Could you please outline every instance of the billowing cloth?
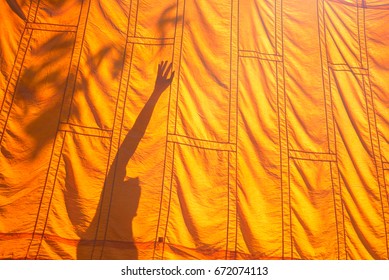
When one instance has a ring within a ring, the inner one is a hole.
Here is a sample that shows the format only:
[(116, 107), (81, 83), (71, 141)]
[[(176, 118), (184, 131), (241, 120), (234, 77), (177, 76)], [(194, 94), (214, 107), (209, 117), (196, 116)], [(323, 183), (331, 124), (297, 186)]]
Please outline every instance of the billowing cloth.
[[(146, 0), (8, 0), (0, 2), (0, 142), (0, 259), (388, 259), (389, 206), (388, 201), (389, 175), (389, 0), (166, 0), (162, 1)], [(160, 61), (169, 73), (162, 77), (158, 73)]]

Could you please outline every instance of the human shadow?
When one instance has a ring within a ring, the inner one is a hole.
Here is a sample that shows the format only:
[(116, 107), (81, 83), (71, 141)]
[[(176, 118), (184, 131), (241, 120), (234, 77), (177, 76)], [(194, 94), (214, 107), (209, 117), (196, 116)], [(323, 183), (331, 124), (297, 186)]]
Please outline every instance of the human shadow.
[(17, 1), (13, 0), (6, 0), (9, 6), (15, 14), (19, 16), (22, 20), (26, 21), (27, 20), (26, 17), (23, 12), (20, 6)]
[[(161, 95), (169, 86), (174, 76), (174, 71), (172, 71), (172, 64), (165, 61), (158, 64), (158, 71), (154, 89), (149, 99), (138, 116), (133, 126), (128, 133), (120, 146), (107, 174), (100, 200), (96, 213), (86, 231), (80, 234), (81, 239), (77, 248), (77, 259), (138, 259), (138, 252), (134, 243), (134, 239), (132, 225), (132, 221), (136, 215), (141, 193), (141, 187), (139, 183), (139, 178), (131, 178), (126, 181), (126, 168), (127, 164), (135, 152), (140, 142), (144, 135), (152, 115), (155, 106)], [(103, 209), (103, 198), (109, 193), (111, 194), (110, 198), (109, 207)], [(99, 237), (98, 232), (105, 232), (104, 238)], [(110, 240), (106, 239), (108, 230), (110, 232), (109, 237), (116, 240)]]

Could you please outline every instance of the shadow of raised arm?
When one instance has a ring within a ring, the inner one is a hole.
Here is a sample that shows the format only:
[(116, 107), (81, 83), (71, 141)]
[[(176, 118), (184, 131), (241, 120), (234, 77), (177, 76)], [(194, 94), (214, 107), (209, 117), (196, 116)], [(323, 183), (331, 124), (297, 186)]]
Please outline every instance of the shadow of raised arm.
[(13, 0), (6, 0), (6, 1), (11, 9), (23, 20), (26, 21), (26, 18), (24, 14), (17, 1)]
[[(126, 165), (135, 152), (140, 142), (144, 135), (154, 109), (157, 102), (163, 92), (168, 88), (172, 81), (174, 77), (174, 71), (172, 71), (172, 63), (168, 64), (167, 60), (166, 62), (161, 62), (158, 66), (157, 76), (154, 89), (149, 99), (138, 116), (133, 126), (128, 133), (122, 143), (119, 149), (115, 158), (116, 162), (120, 153), (121, 163), (124, 163), (116, 167), (115, 181), (119, 180), (123, 181), (125, 176), (125, 171)], [(112, 173), (112, 166), (110, 171)]]

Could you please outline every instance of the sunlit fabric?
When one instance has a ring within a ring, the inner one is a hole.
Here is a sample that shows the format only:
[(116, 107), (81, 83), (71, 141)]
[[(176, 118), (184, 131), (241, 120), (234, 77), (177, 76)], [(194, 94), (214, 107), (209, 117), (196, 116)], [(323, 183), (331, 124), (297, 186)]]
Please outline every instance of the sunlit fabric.
[(0, 259), (388, 259), (389, 208), (388, 199), (389, 175), (389, 0), (92, 0), (0, 0)]

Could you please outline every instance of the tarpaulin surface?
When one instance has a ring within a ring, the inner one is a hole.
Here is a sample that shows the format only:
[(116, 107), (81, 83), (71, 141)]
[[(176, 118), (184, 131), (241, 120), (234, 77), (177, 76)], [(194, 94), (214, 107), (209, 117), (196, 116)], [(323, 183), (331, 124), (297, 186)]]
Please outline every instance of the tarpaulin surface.
[[(0, 259), (388, 259), (389, 206), (388, 201), (389, 175), (389, 0), (229, 0), (126, 0), (122, 1), (94, 0), (9, 0), (0, 2), (0, 142)], [(162, 61), (172, 62), (173, 79), (162, 85), (157, 65)]]

